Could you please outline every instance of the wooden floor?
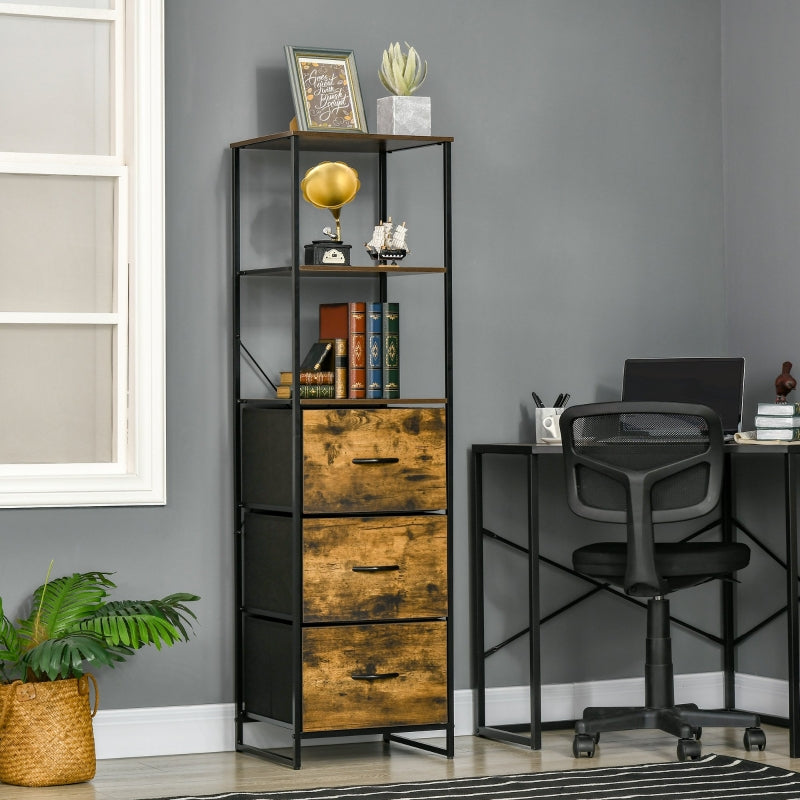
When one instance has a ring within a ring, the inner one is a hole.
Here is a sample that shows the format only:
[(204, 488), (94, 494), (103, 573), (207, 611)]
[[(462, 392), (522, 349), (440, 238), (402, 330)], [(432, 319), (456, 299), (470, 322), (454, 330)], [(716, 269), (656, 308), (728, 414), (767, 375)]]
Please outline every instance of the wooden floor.
[[(468, 736), (456, 737), (456, 757), (452, 760), (401, 745), (376, 743), (317, 745), (303, 748), (303, 769), (293, 770), (256, 757), (229, 752), (194, 755), (106, 760), (98, 762), (97, 775), (91, 782), (70, 786), (39, 788), (0, 785), (0, 800), (132, 800), (237, 791), (248, 792), (271, 790), (402, 781), (606, 766), (676, 760), (675, 740), (668, 735), (650, 731), (604, 734), (593, 759), (574, 760), (571, 754), (572, 731), (545, 731), (542, 751), (532, 751), (524, 747)], [(764, 725), (767, 736), (767, 750), (747, 753), (742, 746), (741, 732), (722, 729), (704, 729), (703, 753), (726, 754), (800, 771), (800, 759), (789, 759), (788, 730)]]

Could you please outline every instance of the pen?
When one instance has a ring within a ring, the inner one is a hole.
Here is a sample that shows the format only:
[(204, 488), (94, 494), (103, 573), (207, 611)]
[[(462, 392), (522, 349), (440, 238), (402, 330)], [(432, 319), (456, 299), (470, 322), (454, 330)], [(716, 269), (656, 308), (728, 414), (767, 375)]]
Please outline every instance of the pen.
[(561, 404), (564, 397), (564, 393), (560, 393), (554, 402), (553, 407), (557, 408), (561, 407)]
[(537, 407), (541, 408), (545, 407), (539, 396), (533, 391), (532, 390), (531, 394), (534, 401)]
[(565, 393), (561, 399), (560, 407), (566, 407), (568, 401), (570, 397), (570, 393)]

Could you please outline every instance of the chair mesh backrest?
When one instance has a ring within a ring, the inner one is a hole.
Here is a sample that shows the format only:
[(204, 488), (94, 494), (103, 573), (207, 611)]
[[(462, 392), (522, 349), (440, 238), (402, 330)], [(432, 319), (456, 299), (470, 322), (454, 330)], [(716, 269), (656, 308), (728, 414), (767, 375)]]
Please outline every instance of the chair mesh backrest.
[[(705, 407), (680, 404), (642, 403), (610, 403), (576, 407), (566, 411), (561, 423), (567, 469), (574, 475), (573, 497), (586, 508), (573, 508), (577, 513), (597, 519), (622, 520), (628, 504), (628, 486), (631, 475), (649, 475), (646, 485), (654, 521), (688, 519), (705, 512), (702, 507), (716, 505), (721, 480), (722, 432), (714, 412)], [(590, 514), (594, 508), (601, 514)]]

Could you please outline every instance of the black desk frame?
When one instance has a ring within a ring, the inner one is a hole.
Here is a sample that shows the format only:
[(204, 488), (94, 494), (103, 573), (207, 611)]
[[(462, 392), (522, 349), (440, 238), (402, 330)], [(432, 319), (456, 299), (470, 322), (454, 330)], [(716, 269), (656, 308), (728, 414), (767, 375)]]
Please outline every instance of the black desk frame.
[[(542, 749), (540, 629), (542, 624), (597, 592), (606, 590), (639, 605), (643, 604), (604, 584), (579, 576), (595, 587), (544, 618), (540, 617), (539, 578), (540, 562), (575, 575), (573, 570), (540, 554), (539, 493), (539, 458), (562, 454), (560, 446), (521, 444), (475, 444), (471, 452), (471, 568), (473, 680), (476, 692), (476, 734), (487, 738), (527, 745), (534, 750)], [(725, 709), (735, 709), (735, 663), (737, 648), (752, 635), (786, 612), (787, 628), (789, 692), (789, 718), (762, 716), (762, 720), (789, 727), (791, 758), (800, 757), (800, 616), (798, 609), (798, 474), (800, 445), (746, 445), (728, 444), (725, 449), (725, 476), (720, 518), (702, 530), (721, 525), (723, 541), (733, 541), (738, 530), (786, 571), (786, 605), (740, 635), (735, 633), (736, 588), (733, 582), (722, 582), (722, 633), (718, 637), (676, 618), (672, 620), (719, 644), (722, 650)], [(735, 490), (731, 459), (740, 456), (782, 456), (785, 505), (785, 560), (779, 557), (737, 519), (733, 505)], [(528, 627), (487, 650), (485, 642), (484, 617), (484, 542), (495, 540), (528, 556)], [(527, 493), (527, 548), (484, 528), (483, 461), (484, 455), (523, 457), (526, 465)], [(510, 724), (486, 725), (486, 659), (525, 634), (529, 635), (530, 732), (522, 733), (527, 725)]]

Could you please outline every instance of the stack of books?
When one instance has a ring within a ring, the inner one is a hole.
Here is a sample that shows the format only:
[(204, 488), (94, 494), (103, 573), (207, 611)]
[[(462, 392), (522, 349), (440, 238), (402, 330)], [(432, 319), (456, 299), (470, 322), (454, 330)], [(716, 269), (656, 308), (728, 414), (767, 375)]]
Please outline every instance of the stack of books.
[[(299, 380), (300, 399), (396, 399), (400, 397), (399, 378), (399, 304), (395, 302), (378, 302), (352, 301), (344, 303), (327, 303), (319, 305), (319, 339), (311, 347), (300, 365)], [(280, 382), (276, 389), (277, 399), (291, 399), (292, 393), (293, 373), (288, 371), (280, 373)]]
[(758, 403), (757, 414), (755, 418), (756, 440), (775, 441), (800, 441), (800, 403)]
[(345, 303), (325, 303), (319, 305), (319, 341), (334, 343), (335, 360), (334, 371), (338, 387), (336, 397), (355, 399), (396, 399), (400, 397), (399, 378), (399, 304), (395, 302), (378, 302), (353, 301)]
[[(334, 371), (330, 368), (333, 361), (332, 351), (334, 344), (326, 342), (316, 342), (311, 348), (301, 363), (299, 375), (299, 395), (301, 399), (326, 399), (336, 397)], [(291, 398), (293, 375), (292, 371), (281, 371), (280, 376), (280, 382), (276, 390), (277, 399), (287, 399)]]

